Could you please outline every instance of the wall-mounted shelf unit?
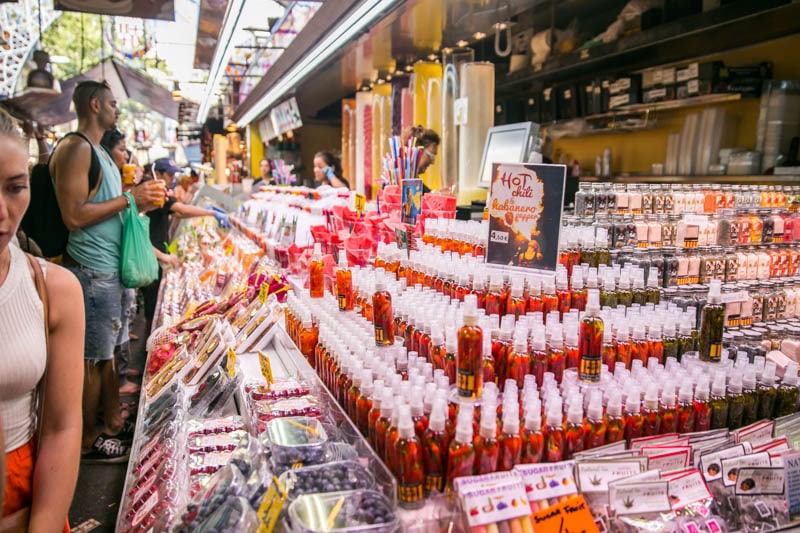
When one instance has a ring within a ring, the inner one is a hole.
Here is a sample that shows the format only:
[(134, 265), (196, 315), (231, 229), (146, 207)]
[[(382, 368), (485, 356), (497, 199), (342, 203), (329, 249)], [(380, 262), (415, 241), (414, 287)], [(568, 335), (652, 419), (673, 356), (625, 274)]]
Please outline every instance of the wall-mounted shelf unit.
[(562, 81), (591, 75), (595, 73), (619, 70), (623, 64), (626, 71), (691, 59), (785, 36), (800, 31), (800, 4), (784, 0), (740, 0), (729, 5), (659, 25), (644, 31), (622, 37), (616, 41), (552, 58), (537, 69), (532, 68), (510, 74), (499, 73), (495, 85), (499, 96), (514, 94), (537, 82)]
[(770, 185), (800, 185), (800, 176), (776, 175), (709, 175), (675, 176), (631, 175), (620, 175), (606, 178), (593, 176), (580, 177), (581, 182), (628, 183), (675, 184), (707, 184)]

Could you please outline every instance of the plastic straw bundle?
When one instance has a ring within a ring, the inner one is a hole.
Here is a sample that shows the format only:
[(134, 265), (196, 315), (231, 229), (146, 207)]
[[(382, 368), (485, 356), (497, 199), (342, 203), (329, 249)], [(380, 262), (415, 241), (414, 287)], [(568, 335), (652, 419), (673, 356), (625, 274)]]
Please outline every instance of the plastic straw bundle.
[(382, 178), (384, 185), (401, 185), (404, 179), (417, 179), (417, 164), (423, 150), (414, 146), (414, 138), (409, 139), (408, 144), (403, 146), (399, 137), (394, 136), (389, 139), (390, 152), (385, 154), (383, 163), (382, 174)]

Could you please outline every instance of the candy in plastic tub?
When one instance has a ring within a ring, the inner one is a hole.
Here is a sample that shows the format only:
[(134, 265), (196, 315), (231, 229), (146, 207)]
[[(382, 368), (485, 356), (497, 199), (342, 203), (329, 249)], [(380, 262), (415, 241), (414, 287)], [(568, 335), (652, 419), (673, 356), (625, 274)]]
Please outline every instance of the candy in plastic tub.
[(304, 464), (317, 464), (323, 460), (325, 455), (325, 445), (327, 441), (327, 433), (319, 420), (311, 417), (286, 417), (273, 419), (266, 424), (266, 432), (270, 447), (273, 463), (277, 466), (291, 466), (298, 462)]
[(253, 401), (264, 400), (272, 400), (280, 398), (285, 398), (308, 395), (311, 391), (309, 386), (294, 378), (277, 378), (271, 385), (267, 385), (257, 382), (250, 382), (245, 385), (245, 390)]
[(385, 496), (375, 491), (363, 490), (365, 491), (348, 491), (299, 496), (289, 507), (289, 516), (293, 532), (300, 533), (331, 532), (348, 532), (391, 533), (399, 531), (399, 520)]

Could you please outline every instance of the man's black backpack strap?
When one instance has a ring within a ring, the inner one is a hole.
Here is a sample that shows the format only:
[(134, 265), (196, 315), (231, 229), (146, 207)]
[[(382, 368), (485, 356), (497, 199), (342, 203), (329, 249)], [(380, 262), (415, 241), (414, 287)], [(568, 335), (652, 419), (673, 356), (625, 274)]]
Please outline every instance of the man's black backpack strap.
[[(101, 168), (99, 159), (94, 149), (91, 149), (91, 158), (89, 174), (89, 190), (90, 192), (95, 189), (99, 181)], [(93, 148), (92, 142), (82, 133), (77, 131), (66, 133), (59, 141), (60, 142), (69, 136), (75, 135), (78, 136), (87, 142)], [(55, 150), (49, 156), (47, 164), (49, 169), (50, 160)]]

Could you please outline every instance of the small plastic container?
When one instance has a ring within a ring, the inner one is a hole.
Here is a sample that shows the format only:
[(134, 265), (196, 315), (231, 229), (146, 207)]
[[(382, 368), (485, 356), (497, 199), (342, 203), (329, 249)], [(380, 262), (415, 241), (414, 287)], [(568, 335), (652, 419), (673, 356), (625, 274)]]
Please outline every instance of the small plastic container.
[(366, 468), (356, 461), (341, 461), (321, 465), (298, 468), (287, 471), (280, 476), (279, 481), (288, 493), (288, 498), (292, 500), (305, 494), (317, 494), (355, 490), (373, 489), (374, 485), (374, 477)]
[(315, 397), (308, 395), (292, 398), (284, 398), (272, 400), (259, 400), (251, 402), (251, 409), (254, 416), (261, 421), (267, 421), (281, 417), (296, 417), (300, 416), (317, 417), (321, 415), (321, 410)]
[(308, 385), (293, 378), (278, 378), (272, 384), (268, 386), (258, 382), (250, 382), (245, 385), (245, 389), (252, 401), (265, 400), (272, 400), (280, 398), (285, 398), (308, 395), (311, 391)]
[(380, 492), (367, 491), (347, 491), (313, 495), (304, 495), (297, 498), (289, 507), (289, 516), (293, 533), (333, 532), (374, 533), (393, 533), (400, 530), (399, 520), (387, 499)]
[(271, 420), (266, 424), (266, 431), (273, 462), (277, 466), (288, 467), (298, 462), (306, 465), (318, 464), (324, 460), (327, 440), (327, 434), (322, 424), (318, 419), (309, 417), (285, 417)]

